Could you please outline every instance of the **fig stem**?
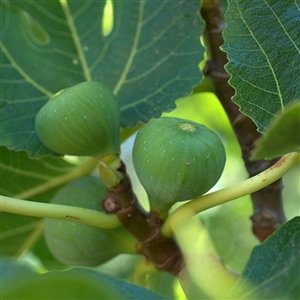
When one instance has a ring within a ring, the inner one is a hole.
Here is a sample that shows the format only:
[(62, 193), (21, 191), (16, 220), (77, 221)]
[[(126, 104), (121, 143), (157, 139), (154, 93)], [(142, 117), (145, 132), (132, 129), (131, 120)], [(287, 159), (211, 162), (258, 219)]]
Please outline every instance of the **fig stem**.
[(196, 198), (184, 204), (171, 213), (162, 226), (161, 234), (167, 237), (172, 237), (177, 229), (188, 219), (205, 210), (213, 207), (247, 195), (257, 191), (269, 185), (277, 180), (287, 173), (300, 159), (300, 153), (291, 153), (284, 156), (272, 166), (264, 171), (254, 176), (235, 185)]
[(121, 223), (116, 215), (109, 215), (102, 212), (97, 211), (80, 207), (75, 207), (66, 205), (62, 205), (49, 203), (45, 203), (33, 201), (22, 200), (0, 195), (0, 211), (22, 215), (34, 217), (48, 218), (52, 218), (66, 220), (76, 221), (97, 227), (104, 228), (115, 228), (121, 226)]
[(106, 164), (105, 161), (100, 160), (98, 164), (98, 168), (100, 177), (102, 181), (108, 189), (112, 189), (113, 187), (118, 185), (123, 177), (122, 174), (115, 169)]

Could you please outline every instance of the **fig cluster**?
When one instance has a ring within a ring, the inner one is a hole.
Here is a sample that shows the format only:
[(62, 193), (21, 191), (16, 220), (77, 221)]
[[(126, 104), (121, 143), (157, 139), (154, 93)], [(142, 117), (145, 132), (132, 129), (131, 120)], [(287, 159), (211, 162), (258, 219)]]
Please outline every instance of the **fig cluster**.
[[(121, 253), (128, 253), (128, 249), (134, 249), (134, 245), (131, 245), (132, 241), (132, 236), (122, 227), (114, 229), (104, 229), (95, 227), (74, 221), (54, 219), (46, 218), (44, 226), (44, 235), (46, 243), (50, 251), (55, 258), (66, 265), (89, 266), (97, 266), (111, 259)], [(101, 205), (101, 201), (107, 194), (106, 188), (99, 178), (100, 177), (83, 177), (72, 182), (64, 186), (57, 192), (52, 200), (52, 203), (86, 208), (99, 211), (103, 211)]]
[(138, 178), (148, 194), (151, 210), (160, 214), (169, 209), (175, 202), (187, 200), (200, 196), (212, 188), (216, 183), (220, 177), (224, 168), (226, 158), (224, 147), (220, 139), (213, 131), (198, 123), (178, 118), (168, 117), (162, 117), (157, 119), (153, 119), (140, 130), (137, 134), (133, 150), (133, 162)]
[(99, 158), (108, 154), (115, 154), (119, 152), (120, 148), (120, 111), (118, 102), (116, 98), (109, 88), (102, 84), (97, 82), (83, 82), (60, 91), (52, 96), (37, 114), (35, 121), (35, 126), (37, 134), (43, 144), (55, 153), (79, 156), (91, 156)]
[[(224, 169), (226, 157), (224, 147), (219, 137), (213, 131), (198, 123), (174, 117), (162, 117), (157, 119), (153, 119), (138, 132), (133, 149), (133, 163), (138, 177), (148, 194), (151, 210), (162, 216), (167, 212), (174, 203), (191, 199), (200, 196), (210, 190), (219, 179)], [(110, 89), (101, 83), (95, 82), (82, 82), (59, 92), (51, 97), (38, 113), (35, 122), (36, 132), (43, 144), (55, 153), (80, 156), (92, 156), (100, 159), (104, 156), (109, 155), (118, 156), (120, 151), (120, 111), (118, 102)], [(95, 228), (91, 229), (81, 224), (67, 221), (47, 220), (45, 235), (49, 245), (56, 256), (68, 261), (66, 254), (73, 246), (68, 250), (68, 244), (64, 244), (63, 239), (77, 243), (75, 236), (78, 229), (82, 230), (81, 236), (86, 239), (82, 244), (83, 248), (88, 247), (90, 253), (104, 253), (105, 249), (98, 250), (99, 243), (90, 242), (98, 233), (98, 241), (106, 241), (107, 237), (106, 232)], [(77, 181), (62, 189), (54, 199), (54, 203), (62, 203), (70, 205), (88, 205), (90, 209), (99, 204), (99, 195), (101, 195), (101, 184), (93, 179), (84, 178), (84, 182)], [(111, 249), (102, 257), (116, 255)], [(80, 254), (76, 253), (73, 261), (79, 261)], [(82, 250), (83, 264), (86, 253)], [(79, 243), (75, 249), (81, 249)], [(60, 226), (67, 228), (60, 231)], [(93, 193), (99, 194), (97, 199)], [(82, 203), (84, 198), (87, 203)], [(88, 242), (92, 245), (87, 247)], [(103, 193), (107, 191), (104, 187)]]

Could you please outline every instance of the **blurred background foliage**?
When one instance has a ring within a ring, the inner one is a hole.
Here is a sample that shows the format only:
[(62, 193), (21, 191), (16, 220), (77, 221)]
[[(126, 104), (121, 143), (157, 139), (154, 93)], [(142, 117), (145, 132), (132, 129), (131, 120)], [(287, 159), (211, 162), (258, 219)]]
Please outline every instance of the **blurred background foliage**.
[[(219, 256), (229, 268), (236, 272), (242, 272), (248, 260), (253, 247), (260, 244), (252, 232), (251, 228), (252, 224), (250, 218), (252, 214), (252, 203), (249, 195), (244, 197), (210, 209), (196, 216), (209, 234), (212, 242)], [(209, 192), (230, 186), (248, 178), (247, 173), (244, 166), (239, 145), (226, 114), (214, 93), (210, 92), (196, 92), (185, 98), (176, 101), (176, 110), (163, 114), (171, 116), (192, 120), (203, 124), (217, 133), (222, 140), (226, 150), (227, 159), (224, 171), (218, 183)], [(287, 218), (289, 220), (298, 215), (300, 194), (299, 185), (299, 177), (300, 165), (299, 163), (283, 178), (284, 186), (283, 193), (284, 205)], [(133, 182), (134, 189), (144, 207), (148, 209), (147, 197), (134, 172), (131, 160), (131, 152), (135, 134), (123, 143), (122, 154)], [(197, 238), (197, 231), (186, 232)], [(183, 297), (179, 289), (177, 292)], [(182, 204), (178, 203), (175, 207)]]

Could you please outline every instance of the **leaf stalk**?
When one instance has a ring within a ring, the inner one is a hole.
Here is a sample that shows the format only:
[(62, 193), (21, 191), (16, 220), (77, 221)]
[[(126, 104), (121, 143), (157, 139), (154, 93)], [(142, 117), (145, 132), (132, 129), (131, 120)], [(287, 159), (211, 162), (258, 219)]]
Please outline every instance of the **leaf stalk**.
[(255, 192), (269, 185), (279, 179), (291, 169), (300, 159), (300, 153), (291, 153), (284, 156), (272, 166), (264, 171), (242, 182), (227, 188), (222, 189), (196, 198), (184, 204), (175, 210), (166, 220), (162, 227), (162, 234), (167, 237), (172, 237), (175, 231), (190, 218), (203, 211), (216, 206), (242, 197)]
[(102, 212), (80, 207), (75, 207), (66, 205), (62, 205), (50, 203), (45, 203), (33, 201), (22, 200), (0, 195), (0, 211), (33, 217), (52, 218), (66, 220), (76, 221), (97, 227), (104, 228), (114, 228), (118, 227), (122, 224), (115, 215), (109, 215)]

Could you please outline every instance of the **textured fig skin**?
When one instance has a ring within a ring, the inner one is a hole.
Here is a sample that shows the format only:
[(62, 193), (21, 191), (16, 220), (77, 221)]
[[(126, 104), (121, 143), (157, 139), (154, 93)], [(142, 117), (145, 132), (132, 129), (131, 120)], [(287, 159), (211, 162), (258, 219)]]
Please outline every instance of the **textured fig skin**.
[(170, 117), (162, 117), (157, 119), (153, 119), (138, 132), (133, 149), (133, 163), (138, 177), (141, 183), (144, 187), (148, 195), (150, 206), (153, 211), (163, 211), (169, 209), (171, 205), (177, 202), (191, 199), (199, 196), (205, 193), (216, 184), (223, 171), (226, 159), (224, 147), (219, 137), (212, 131), (203, 125), (187, 120)]
[(54, 152), (62, 154), (81, 156), (93, 156), (99, 158), (107, 154), (115, 154), (119, 152), (120, 146), (120, 111), (118, 103), (113, 93), (103, 84), (96, 82), (83, 82), (69, 88), (62, 90), (51, 97), (45, 105), (41, 108), (36, 117), (35, 126), (38, 136), (44, 145)]
[[(124, 244), (124, 240), (128, 236), (128, 232), (124, 228), (108, 229), (104, 229), (73, 221), (46, 218), (44, 225), (44, 235), (46, 243), (50, 251), (55, 258), (66, 265), (89, 266), (97, 266), (109, 260), (119, 254), (126, 251), (128, 245)], [(99, 178), (90, 176), (92, 177), (83, 177), (68, 184), (58, 191), (52, 200), (52, 203), (65, 205), (82, 207), (92, 209), (99, 211), (103, 211), (101, 207), (101, 200), (106, 196), (106, 188)]]

